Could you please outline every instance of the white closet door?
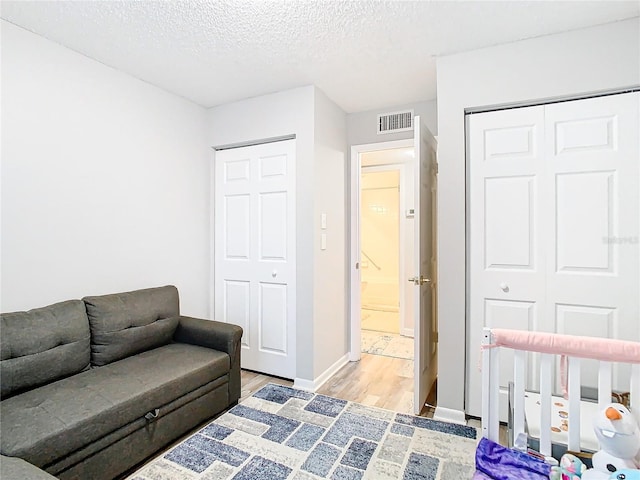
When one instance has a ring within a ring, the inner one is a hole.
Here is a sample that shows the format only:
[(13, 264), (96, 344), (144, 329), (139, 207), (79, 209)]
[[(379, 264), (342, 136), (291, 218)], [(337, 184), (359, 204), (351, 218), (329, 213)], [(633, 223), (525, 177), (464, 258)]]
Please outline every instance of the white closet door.
[[(545, 273), (540, 204), (544, 183), (544, 108), (539, 106), (472, 115), (468, 120), (470, 162), (469, 167), (469, 224), (470, 234), (468, 246), (469, 274), (469, 317), (467, 367), (467, 414), (481, 416), (481, 376), (478, 368), (483, 327), (535, 330), (541, 329), (540, 317), (545, 295)], [(500, 362), (504, 390), (511, 375), (513, 354), (506, 350)], [(529, 366), (531, 378), (534, 364), (531, 360)]]
[[(640, 127), (638, 121), (640, 93), (616, 95), (549, 105), (545, 108), (546, 134), (545, 150), (548, 191), (545, 198), (549, 219), (545, 245), (547, 256), (547, 296), (543, 318), (547, 321), (543, 329), (560, 333), (632, 340), (640, 340), (639, 279), (639, 170), (640, 158), (639, 145)], [(582, 385), (596, 388), (598, 375), (595, 361), (583, 361)], [(628, 391), (629, 368), (614, 368), (613, 386)]]
[[(640, 262), (638, 241), (639, 201), (639, 93), (633, 93), (473, 115), (469, 118), (469, 321), (467, 363), (467, 413), (480, 416), (480, 379), (477, 374), (481, 329), (485, 326), (523, 329), (640, 340), (639, 304), (638, 299)], [(582, 385), (597, 386), (595, 370), (583, 368)], [(501, 361), (503, 385), (510, 381), (512, 361)], [(535, 384), (536, 356), (529, 356), (529, 382)], [(614, 386), (623, 384), (629, 373), (622, 369), (614, 372)]]
[(215, 160), (215, 319), (239, 325), (244, 329), (241, 364), (243, 368), (288, 378), (295, 378), (295, 140), (283, 141), (218, 151)]

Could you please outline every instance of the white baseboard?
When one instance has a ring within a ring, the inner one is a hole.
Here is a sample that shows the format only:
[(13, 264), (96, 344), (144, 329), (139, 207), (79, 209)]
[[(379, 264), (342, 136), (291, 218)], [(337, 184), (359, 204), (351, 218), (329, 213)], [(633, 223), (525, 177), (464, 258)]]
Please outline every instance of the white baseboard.
[(414, 329), (410, 328), (401, 328), (400, 334), (403, 336), (407, 337), (414, 338)]
[(294, 381), (293, 388), (297, 389), (311, 392), (315, 392), (315, 390), (314, 381), (305, 379), (297, 378), (295, 378)]
[(435, 420), (458, 424), (463, 425), (467, 424), (465, 413), (463, 411), (441, 407), (436, 407), (433, 418)]
[(332, 365), (314, 380), (310, 380), (298, 378), (294, 379), (293, 387), (304, 391), (315, 392), (330, 378), (334, 375), (345, 365), (349, 362), (349, 353), (347, 353)]

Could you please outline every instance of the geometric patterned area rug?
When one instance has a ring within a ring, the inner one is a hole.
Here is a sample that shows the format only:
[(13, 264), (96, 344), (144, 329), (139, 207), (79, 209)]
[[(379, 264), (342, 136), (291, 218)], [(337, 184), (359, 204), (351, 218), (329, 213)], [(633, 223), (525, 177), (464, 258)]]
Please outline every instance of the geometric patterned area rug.
[(380, 480), (447, 480), (470, 479), (473, 474), (478, 434), (475, 428), (441, 422), (362, 405), (274, 384), (268, 384), (241, 403), (225, 413), (193, 435), (149, 463), (129, 478), (139, 480), (205, 479), (210, 480), (314, 480), (318, 479), (349, 480), (373, 479)]
[(413, 360), (414, 356), (414, 339), (409, 337), (393, 334), (368, 330), (363, 329), (361, 333), (361, 352), (366, 353), (404, 359)]

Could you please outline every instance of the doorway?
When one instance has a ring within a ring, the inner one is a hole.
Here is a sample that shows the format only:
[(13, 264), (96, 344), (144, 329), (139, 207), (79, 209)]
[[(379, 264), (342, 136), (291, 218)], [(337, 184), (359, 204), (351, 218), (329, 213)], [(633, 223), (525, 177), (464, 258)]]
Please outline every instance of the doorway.
[[(361, 154), (360, 189), (361, 206), (360, 210), (361, 306), (361, 350), (365, 353), (413, 361), (414, 355), (412, 312), (406, 305), (411, 305), (412, 297), (405, 294), (405, 285), (399, 280), (406, 276), (407, 262), (413, 261), (413, 244), (406, 242), (408, 228), (413, 226), (411, 216), (407, 217), (404, 207), (407, 203), (406, 181), (407, 169), (411, 170), (414, 153), (413, 147), (368, 152)], [(410, 364), (406, 371), (412, 370)]]
[[(412, 315), (406, 314), (404, 318), (413, 320), (413, 410), (416, 415), (422, 413), (426, 405), (429, 392), (434, 391), (437, 372), (437, 321), (435, 306), (437, 283), (436, 246), (435, 242), (437, 174), (438, 170), (435, 139), (417, 115), (414, 119), (413, 139), (352, 146), (351, 151), (351, 175), (350, 256), (351, 260), (350, 275), (350, 361), (358, 361), (363, 357), (361, 339), (361, 292), (362, 259), (360, 213), (362, 209), (361, 188), (361, 167), (388, 165), (389, 161), (384, 158), (385, 150), (404, 149), (407, 153), (412, 148), (412, 154), (406, 153), (400, 162), (407, 174), (411, 171), (413, 178), (405, 182), (407, 202), (400, 207), (399, 220), (414, 228), (405, 237), (405, 242), (413, 246), (413, 262), (407, 260), (406, 249), (401, 239), (399, 271), (401, 293), (399, 310), (403, 308), (404, 296), (412, 296), (412, 301), (404, 302), (404, 308), (412, 307)], [(363, 163), (363, 156), (367, 153), (371, 154), (371, 164)], [(405, 262), (413, 264), (403, 270)], [(404, 251), (406, 260), (401, 260)]]

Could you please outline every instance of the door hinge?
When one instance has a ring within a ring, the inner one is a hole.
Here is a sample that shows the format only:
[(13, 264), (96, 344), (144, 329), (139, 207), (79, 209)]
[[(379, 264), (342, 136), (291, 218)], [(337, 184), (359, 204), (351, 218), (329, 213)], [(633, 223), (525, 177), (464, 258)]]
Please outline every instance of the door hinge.
[(414, 283), (414, 285), (420, 286), (429, 283), (430, 285), (433, 281), (429, 278), (427, 278), (422, 275), (414, 277), (408, 279), (408, 281)]
[(438, 332), (434, 332), (433, 337), (433, 341), (434, 343), (438, 343), (439, 339), (439, 335)]
[(438, 174), (439, 172), (439, 163), (437, 162), (435, 162), (435, 173)]

